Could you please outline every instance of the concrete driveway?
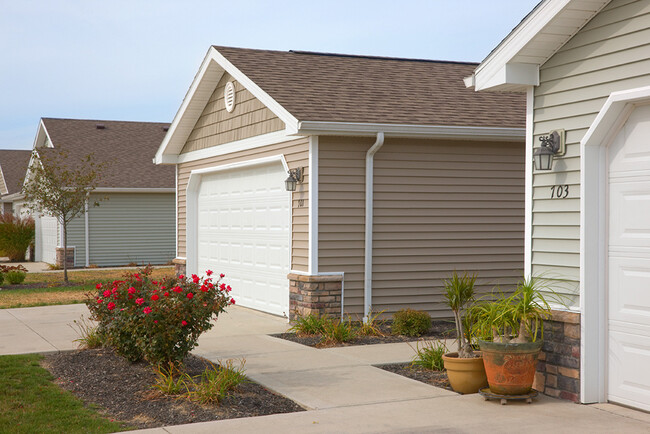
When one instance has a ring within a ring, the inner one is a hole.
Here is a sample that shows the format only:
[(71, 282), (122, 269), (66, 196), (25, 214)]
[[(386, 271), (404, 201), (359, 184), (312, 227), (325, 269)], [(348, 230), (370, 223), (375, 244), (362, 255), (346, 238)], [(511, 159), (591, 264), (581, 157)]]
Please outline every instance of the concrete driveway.
[[(226, 432), (248, 433), (273, 432), (355, 433), (364, 432), (492, 432), (573, 433), (650, 432), (650, 415), (610, 404), (579, 405), (540, 395), (532, 404), (513, 402), (502, 407), (497, 401), (485, 401), (478, 395), (460, 395), (375, 368), (374, 364), (410, 361), (414, 352), (408, 344), (389, 344), (322, 349), (316, 349), (267, 336), (287, 330), (287, 320), (239, 307), (232, 307), (227, 314), (222, 314), (215, 327), (201, 338), (195, 353), (215, 361), (231, 358), (246, 358), (246, 374), (266, 387), (292, 399), (309, 410), (305, 412), (192, 424), (139, 431), (155, 433), (199, 433)], [(77, 336), (70, 323), (88, 313), (84, 305), (70, 305), (0, 310), (0, 353), (9, 354), (71, 350), (76, 347), (72, 342)]]

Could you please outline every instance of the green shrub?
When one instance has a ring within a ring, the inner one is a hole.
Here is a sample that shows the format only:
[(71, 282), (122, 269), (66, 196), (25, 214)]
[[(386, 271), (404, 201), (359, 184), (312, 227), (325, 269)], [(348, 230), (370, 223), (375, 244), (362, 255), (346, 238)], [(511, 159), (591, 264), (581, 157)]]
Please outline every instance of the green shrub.
[(351, 341), (356, 338), (356, 331), (349, 317), (347, 321), (334, 320), (328, 319), (323, 325), (323, 333), (322, 331), (323, 338), (321, 342), (326, 344), (331, 343), (343, 343)]
[(297, 316), (292, 322), (292, 326), (289, 330), (294, 332), (300, 335), (313, 335), (322, 334), (324, 330), (325, 323), (329, 321), (329, 320), (326, 316), (322, 316), (311, 314), (303, 316)]
[(418, 342), (416, 349), (416, 354), (411, 364), (437, 371), (440, 371), (444, 369), (444, 362), (442, 356), (448, 352), (448, 351), (445, 345), (442, 341), (428, 342), (422, 341), (422, 347)]
[(152, 268), (148, 267), (137, 273), (127, 273), (122, 280), (117, 280), (107, 284), (96, 284), (97, 295), (90, 294), (86, 302), (91, 314), (91, 319), (99, 323), (100, 331), (106, 336), (108, 345), (114, 348), (116, 352), (131, 361), (145, 359), (154, 365), (163, 365), (179, 364), (197, 344), (199, 336), (213, 326), (212, 318), (224, 311), (227, 306), (236, 302), (229, 295), (230, 287), (221, 282), (223, 275), (214, 283), (211, 277), (212, 271), (206, 272), (208, 278), (201, 278), (193, 274), (190, 280), (181, 275), (158, 282), (150, 279)]
[(408, 336), (420, 336), (428, 332), (431, 327), (431, 318), (428, 312), (410, 309), (402, 309), (394, 314), (393, 317), (392, 330), (393, 334)]
[(21, 217), (13, 215), (12, 213), (0, 213), (0, 248), (11, 261), (17, 262), (24, 261), (26, 252), (30, 245), (34, 241), (35, 231), (35, 224), (33, 218), (28, 216)]
[(22, 271), (16, 270), (12, 270), (5, 273), (5, 276), (8, 282), (13, 285), (23, 283), (26, 277), (26, 273)]
[(172, 364), (166, 367), (160, 366), (154, 368), (155, 382), (152, 388), (156, 389), (164, 395), (180, 395), (188, 391), (187, 390), (189, 377), (187, 374), (181, 372), (176, 365)]
[(0, 273), (0, 284), (1, 286), (4, 282), (4, 274), (2, 273)]

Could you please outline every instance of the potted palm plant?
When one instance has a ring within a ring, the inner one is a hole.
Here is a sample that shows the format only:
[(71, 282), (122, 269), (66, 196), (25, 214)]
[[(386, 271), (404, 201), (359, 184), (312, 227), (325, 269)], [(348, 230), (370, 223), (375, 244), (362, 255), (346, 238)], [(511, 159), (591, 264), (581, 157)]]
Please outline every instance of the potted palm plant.
[(538, 356), (543, 344), (544, 320), (549, 319), (551, 315), (551, 309), (546, 299), (550, 295), (554, 294), (541, 278), (530, 276), (519, 281), (514, 292), (510, 295), (500, 292), (489, 300), (485, 299), (472, 307), (472, 314), (475, 319), (475, 332), (480, 336), (479, 345), (483, 356), (490, 392), (502, 395), (524, 395), (530, 393), (534, 379)]
[(487, 387), (487, 380), (481, 353), (473, 350), (471, 343), (472, 320), (467, 315), (469, 306), (474, 300), (474, 286), (476, 279), (476, 275), (469, 275), (465, 272), (461, 278), (455, 270), (452, 277), (444, 282), (446, 292), (445, 297), (447, 303), (453, 312), (456, 331), (457, 351), (443, 355), (444, 366), (447, 372), (451, 387), (458, 393), (477, 393), (481, 387)]

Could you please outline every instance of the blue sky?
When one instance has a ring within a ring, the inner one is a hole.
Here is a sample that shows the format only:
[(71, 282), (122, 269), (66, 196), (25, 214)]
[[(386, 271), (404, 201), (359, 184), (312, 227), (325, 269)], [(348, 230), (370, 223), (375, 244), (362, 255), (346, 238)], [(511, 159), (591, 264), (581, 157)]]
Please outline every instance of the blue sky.
[(159, 0), (51, 1), (0, 0), (0, 149), (31, 149), (40, 117), (171, 122), (209, 46), (213, 44), (240, 47), (285, 50), (302, 50), (444, 60), (481, 61), (536, 4), (539, 0), (331, 0), (229, 0)]

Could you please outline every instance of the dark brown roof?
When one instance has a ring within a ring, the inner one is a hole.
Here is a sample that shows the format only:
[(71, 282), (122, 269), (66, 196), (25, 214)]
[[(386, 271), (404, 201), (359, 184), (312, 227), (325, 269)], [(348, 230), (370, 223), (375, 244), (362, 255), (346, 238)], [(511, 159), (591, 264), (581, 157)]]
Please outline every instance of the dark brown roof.
[[(107, 161), (109, 165), (98, 187), (115, 188), (173, 188), (175, 184), (174, 166), (154, 165), (153, 159), (160, 144), (165, 136), (169, 123), (112, 121), (43, 118), (44, 125), (55, 149), (65, 150), (68, 154), (83, 157), (92, 153), (96, 161)], [(105, 127), (100, 130), (97, 125)]]
[(525, 127), (525, 95), (521, 93), (480, 93), (465, 87), (463, 78), (471, 75), (478, 64), (470, 63), (434, 61), (316, 53), (306, 52), (257, 50), (214, 46), (223, 56), (300, 121), (316, 121), (490, 127)]
[(22, 188), (22, 184), (28, 167), (31, 155), (31, 150), (0, 150), (0, 167), (2, 171), (8, 192), (7, 194), (12, 194), (20, 192)]

